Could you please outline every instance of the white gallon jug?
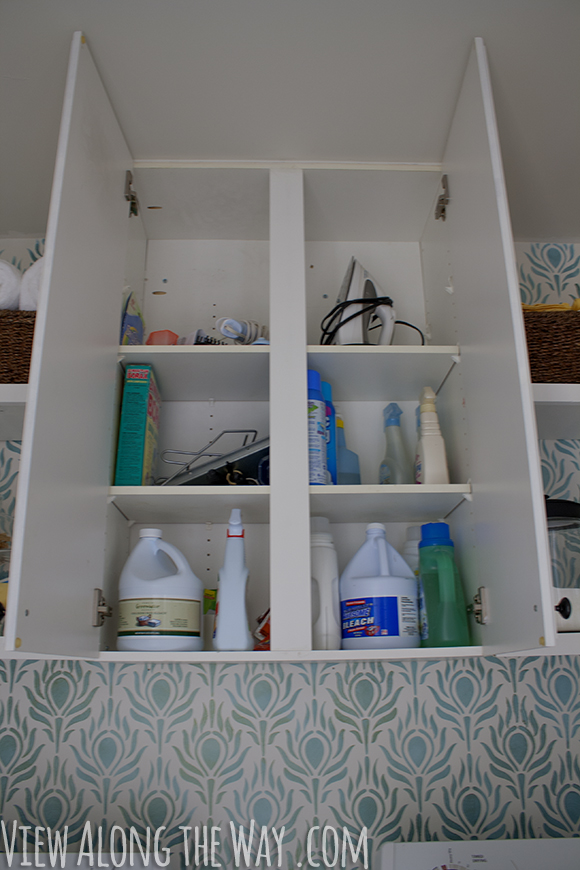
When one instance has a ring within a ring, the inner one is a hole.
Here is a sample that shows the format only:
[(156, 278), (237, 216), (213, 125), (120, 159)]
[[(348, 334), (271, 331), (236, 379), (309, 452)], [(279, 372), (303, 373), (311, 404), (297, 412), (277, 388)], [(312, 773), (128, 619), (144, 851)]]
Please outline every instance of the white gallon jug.
[(418, 587), (417, 578), (404, 560), (386, 540), (384, 525), (372, 522), (366, 529), (366, 541), (349, 562), (340, 579), (341, 618), (342, 624), (342, 649), (372, 649), (411, 648), (420, 646), (418, 619)]
[(119, 583), (117, 649), (121, 651), (187, 651), (203, 649), (202, 622), (203, 587), (201, 581), (196, 577), (182, 553), (174, 546), (162, 540), (162, 532), (158, 529), (141, 529), (140, 540), (131, 553), (122, 571)]

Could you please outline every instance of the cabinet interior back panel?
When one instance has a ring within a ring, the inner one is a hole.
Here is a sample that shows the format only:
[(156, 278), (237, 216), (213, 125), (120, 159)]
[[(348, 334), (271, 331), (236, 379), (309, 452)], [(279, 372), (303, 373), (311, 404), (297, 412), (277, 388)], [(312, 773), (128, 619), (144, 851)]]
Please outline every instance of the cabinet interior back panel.
[(144, 314), (147, 331), (169, 329), (183, 337), (199, 328), (219, 340), (224, 338), (215, 327), (218, 318), (223, 317), (256, 321), (266, 326), (269, 321), (269, 245), (268, 241), (222, 240), (153, 240), (148, 243), (146, 277), (144, 297)]
[(418, 171), (306, 169), (304, 175), (305, 236), (307, 241), (328, 241), (350, 239), (361, 241), (412, 241), (420, 238), (427, 215), (440, 182), (440, 171)]
[[(392, 242), (339, 241), (335, 242), (307, 242), (306, 249), (307, 314), (307, 344), (320, 344), (321, 321), (334, 307), (351, 258), (356, 257), (375, 280), (383, 294), (392, 298), (397, 318), (410, 322), (425, 331), (425, 313), (419, 244), (415, 242)], [(392, 344), (420, 345), (420, 336), (416, 331), (402, 326), (396, 326)]]
[(140, 201), (148, 239), (265, 240), (269, 239), (269, 173), (267, 169), (212, 168), (161, 168), (136, 168), (134, 172), (134, 186)]

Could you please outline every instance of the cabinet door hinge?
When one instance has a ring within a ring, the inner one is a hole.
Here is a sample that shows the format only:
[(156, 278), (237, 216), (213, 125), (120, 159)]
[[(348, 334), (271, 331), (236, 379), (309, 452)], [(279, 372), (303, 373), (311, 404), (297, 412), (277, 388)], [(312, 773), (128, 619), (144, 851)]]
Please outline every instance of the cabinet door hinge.
[(488, 595), (486, 587), (479, 587), (478, 591), (473, 597), (473, 604), (468, 605), (467, 612), (473, 614), (477, 623), (486, 625), (489, 620)]
[(95, 587), (93, 597), (92, 624), (95, 627), (99, 627), (104, 624), (105, 618), (110, 617), (114, 614), (111, 606), (107, 606), (102, 590)]
[(137, 195), (132, 186), (133, 180), (132, 174), (130, 170), (127, 170), (125, 177), (125, 188), (124, 192), (125, 198), (130, 204), (129, 216), (138, 216), (140, 207)]
[(444, 174), (441, 181), (443, 192), (438, 198), (435, 209), (435, 219), (440, 219), (445, 221), (446, 217), (446, 208), (449, 202), (449, 197), (448, 176)]

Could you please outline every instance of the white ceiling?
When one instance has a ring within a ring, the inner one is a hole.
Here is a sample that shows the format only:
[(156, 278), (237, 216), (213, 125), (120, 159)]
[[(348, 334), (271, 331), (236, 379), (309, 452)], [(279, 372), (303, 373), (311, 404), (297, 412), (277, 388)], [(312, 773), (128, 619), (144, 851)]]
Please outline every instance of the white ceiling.
[(42, 233), (45, 226), (70, 40), (75, 29), (84, 31), (134, 158), (224, 159), (439, 162), (446, 135), (472, 38), (483, 36), (488, 52), (515, 236), (522, 240), (580, 240), (580, 0), (0, 0), (0, 236)]

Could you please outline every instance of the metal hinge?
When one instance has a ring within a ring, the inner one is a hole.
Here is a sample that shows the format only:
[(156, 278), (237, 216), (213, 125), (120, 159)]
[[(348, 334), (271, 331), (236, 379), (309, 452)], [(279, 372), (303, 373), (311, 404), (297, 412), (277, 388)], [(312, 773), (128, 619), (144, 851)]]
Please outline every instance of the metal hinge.
[(467, 609), (468, 613), (473, 614), (477, 623), (482, 624), (486, 624), (489, 620), (488, 596), (486, 587), (480, 587), (473, 598), (473, 604), (468, 605)]
[(133, 180), (132, 174), (130, 170), (127, 169), (125, 179), (125, 188), (124, 192), (126, 200), (130, 202), (130, 207), (129, 216), (138, 216), (140, 207), (137, 195), (132, 186)]
[(111, 606), (107, 606), (102, 590), (95, 587), (93, 597), (92, 625), (95, 627), (99, 627), (104, 624), (105, 618), (110, 617), (114, 614)]
[(449, 202), (449, 197), (448, 176), (444, 174), (441, 181), (443, 192), (438, 198), (435, 209), (435, 219), (440, 219), (445, 221), (446, 217), (446, 207)]

